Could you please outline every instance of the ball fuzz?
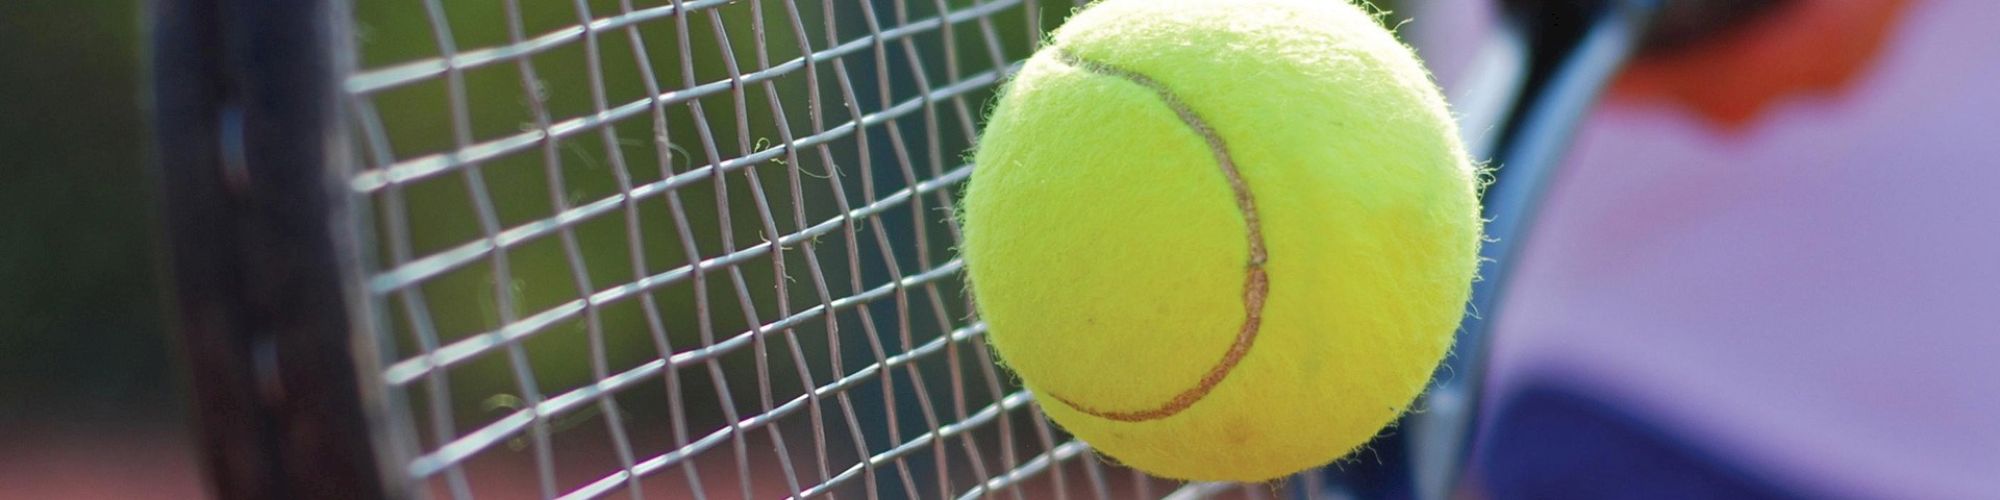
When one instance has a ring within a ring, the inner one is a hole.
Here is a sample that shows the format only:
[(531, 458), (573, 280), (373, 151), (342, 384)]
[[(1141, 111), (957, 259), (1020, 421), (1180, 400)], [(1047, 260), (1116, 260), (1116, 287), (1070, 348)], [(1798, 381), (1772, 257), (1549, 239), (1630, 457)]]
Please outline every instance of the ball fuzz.
[(1439, 91), (1413, 53), (1365, 11), (1342, 0), (1105, 0), (1076, 14), (1011, 80), (989, 118), (963, 205), (964, 257), (990, 341), (1055, 422), (1115, 460), (1161, 476), (1192, 480), (1264, 481), (1329, 462), (1356, 449), (1397, 417), (1422, 390), (1450, 344), (1474, 278), (1480, 232), (1475, 177)]

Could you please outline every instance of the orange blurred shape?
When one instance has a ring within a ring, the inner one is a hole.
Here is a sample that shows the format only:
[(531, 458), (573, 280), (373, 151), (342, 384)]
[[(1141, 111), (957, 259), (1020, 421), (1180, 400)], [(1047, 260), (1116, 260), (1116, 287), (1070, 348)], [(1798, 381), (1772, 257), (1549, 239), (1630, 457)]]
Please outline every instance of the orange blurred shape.
[(1662, 101), (1688, 107), (1713, 122), (1731, 128), (1747, 124), (1772, 105), (1789, 96), (1818, 92), (1835, 93), (1866, 73), (1908, 5), (1906, 0), (1794, 0), (1777, 6), (1709, 38), (1658, 52), (1642, 54), (1615, 82), (1610, 92), (1614, 98), (1644, 101)]

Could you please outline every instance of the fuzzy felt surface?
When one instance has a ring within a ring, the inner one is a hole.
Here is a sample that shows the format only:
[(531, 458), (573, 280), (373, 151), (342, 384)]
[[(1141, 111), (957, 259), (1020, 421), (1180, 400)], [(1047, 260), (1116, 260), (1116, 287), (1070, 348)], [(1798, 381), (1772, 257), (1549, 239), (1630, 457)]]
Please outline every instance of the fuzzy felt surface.
[(1354, 450), (1405, 410), (1449, 348), (1474, 276), (1480, 232), (1475, 176), (1440, 93), (1414, 55), (1368, 13), (1344, 0), (1105, 0), (1078, 13), (1011, 81), (989, 118), (961, 210), (966, 234), (962, 251), (990, 341), (1055, 422), (1113, 459), (1168, 478), (1263, 481), (1329, 462)]

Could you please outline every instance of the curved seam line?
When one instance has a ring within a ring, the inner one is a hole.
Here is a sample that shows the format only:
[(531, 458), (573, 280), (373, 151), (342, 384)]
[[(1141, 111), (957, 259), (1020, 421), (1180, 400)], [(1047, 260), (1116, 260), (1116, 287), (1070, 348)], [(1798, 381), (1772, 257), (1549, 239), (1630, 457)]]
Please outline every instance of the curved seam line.
[(1204, 139), (1232, 189), (1237, 207), (1245, 222), (1249, 251), (1243, 295), (1245, 318), (1231, 347), (1197, 384), (1179, 393), (1162, 405), (1149, 409), (1133, 411), (1107, 410), (1093, 408), (1052, 393), (1051, 397), (1082, 413), (1114, 421), (1137, 422), (1167, 418), (1184, 411), (1204, 398), (1229, 375), (1247, 354), (1260, 331), (1263, 307), (1269, 291), (1269, 279), (1264, 267), (1268, 259), (1255, 200), (1228, 152), (1226, 143), (1206, 121), (1163, 84), (1141, 73), (1085, 59), (1059, 47), (1054, 49), (1059, 62), (1095, 74), (1123, 79), (1153, 91), (1159, 99), (1176, 113), (1181, 121)]

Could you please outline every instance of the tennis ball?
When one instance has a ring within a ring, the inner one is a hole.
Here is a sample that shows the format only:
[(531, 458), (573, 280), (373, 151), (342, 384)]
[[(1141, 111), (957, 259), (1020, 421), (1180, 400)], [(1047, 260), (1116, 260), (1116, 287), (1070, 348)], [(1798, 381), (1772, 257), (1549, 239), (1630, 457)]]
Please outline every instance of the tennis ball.
[(1368, 13), (1344, 0), (1105, 0), (1077, 13), (1011, 79), (989, 115), (962, 205), (963, 259), (990, 342), (1054, 422), (1114, 460), (1160, 476), (1191, 480), (1263, 481), (1327, 463), (1355, 450), (1400, 415), (1418, 394), (1449, 347), (1474, 279), (1480, 233), (1476, 178), (1441, 95), (1418, 60)]

